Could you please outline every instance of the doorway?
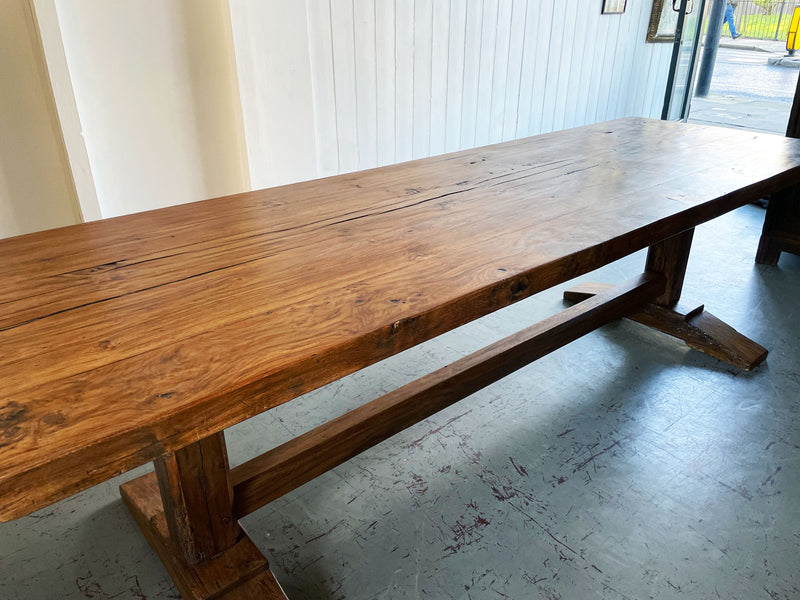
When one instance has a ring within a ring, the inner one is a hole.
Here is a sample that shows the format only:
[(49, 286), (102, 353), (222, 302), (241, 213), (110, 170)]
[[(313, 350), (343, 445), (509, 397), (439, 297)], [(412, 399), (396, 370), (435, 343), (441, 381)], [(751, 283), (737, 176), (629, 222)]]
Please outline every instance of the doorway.
[[(748, 0), (738, 2), (733, 11), (733, 29), (723, 20), (716, 57), (714, 62), (707, 94), (701, 97), (695, 93), (696, 87), (692, 86), (691, 97), (683, 117), (688, 122), (785, 134), (800, 72), (800, 57), (787, 57), (786, 42), (794, 7), (800, 5), (800, 1), (794, 0), (774, 1)], [(704, 52), (703, 43), (708, 40), (708, 28), (715, 23), (710, 11), (720, 7), (715, 0), (707, 0), (699, 32), (698, 55)], [(693, 83), (704, 74), (698, 71), (693, 76)]]

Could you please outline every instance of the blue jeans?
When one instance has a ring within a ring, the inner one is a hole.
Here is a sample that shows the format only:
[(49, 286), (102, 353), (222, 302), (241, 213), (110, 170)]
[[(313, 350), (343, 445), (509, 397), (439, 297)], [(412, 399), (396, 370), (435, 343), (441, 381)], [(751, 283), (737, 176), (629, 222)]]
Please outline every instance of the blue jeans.
[(724, 20), (724, 22), (727, 22), (732, 38), (737, 36), (734, 21), (734, 7), (731, 5), (726, 5)]

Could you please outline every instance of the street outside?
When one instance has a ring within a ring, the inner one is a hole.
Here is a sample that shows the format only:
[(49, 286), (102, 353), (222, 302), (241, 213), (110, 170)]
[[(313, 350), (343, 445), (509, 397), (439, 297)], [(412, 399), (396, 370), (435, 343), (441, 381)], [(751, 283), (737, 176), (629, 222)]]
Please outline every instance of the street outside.
[(746, 128), (785, 134), (790, 109), (800, 69), (783, 66), (768, 65), (768, 58), (785, 56), (784, 42), (766, 42), (741, 38), (734, 43), (729, 42), (718, 50), (709, 92), (706, 98), (693, 97), (689, 118), (691, 122)]
[(730, 95), (767, 100), (776, 100), (791, 103), (798, 76), (798, 69), (768, 65), (767, 60), (772, 54), (757, 51), (720, 48), (717, 55), (710, 92), (715, 95)]

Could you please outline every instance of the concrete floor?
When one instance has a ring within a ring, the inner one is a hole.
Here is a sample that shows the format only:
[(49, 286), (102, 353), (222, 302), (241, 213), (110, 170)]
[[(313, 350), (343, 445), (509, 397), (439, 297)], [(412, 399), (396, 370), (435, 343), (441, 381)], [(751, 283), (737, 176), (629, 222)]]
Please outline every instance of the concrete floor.
[[(752, 373), (740, 372), (634, 323), (620, 321), (597, 331), (412, 428), (246, 518), (245, 525), (292, 599), (519, 598), (654, 598), (797, 599), (800, 592), (800, 257), (784, 254), (777, 268), (752, 263), (764, 210), (749, 205), (697, 230), (683, 297), (705, 301), (707, 309), (770, 348), (768, 361)], [(0, 525), (0, 599), (165, 599), (178, 597), (159, 561), (149, 549), (118, 496), (117, 486), (129, 473), (18, 521)], [(562, 308), (560, 286), (231, 429), (227, 434), (232, 462), (237, 463), (327, 419)], [(604, 268), (590, 279), (619, 282), (639, 272), (645, 259), (641, 253)]]

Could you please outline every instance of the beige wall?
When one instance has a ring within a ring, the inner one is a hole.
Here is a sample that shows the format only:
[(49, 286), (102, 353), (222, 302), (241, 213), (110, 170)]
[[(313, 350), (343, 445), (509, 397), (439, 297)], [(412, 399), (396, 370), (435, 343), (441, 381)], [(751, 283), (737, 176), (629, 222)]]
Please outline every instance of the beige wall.
[(76, 223), (80, 220), (73, 184), (67, 162), (37, 31), (28, 0), (0, 0), (0, 238)]
[(55, 6), (85, 146), (102, 217), (109, 217), (239, 192), (249, 188), (227, 2), (223, 0), (95, 0), (56, 0)]

